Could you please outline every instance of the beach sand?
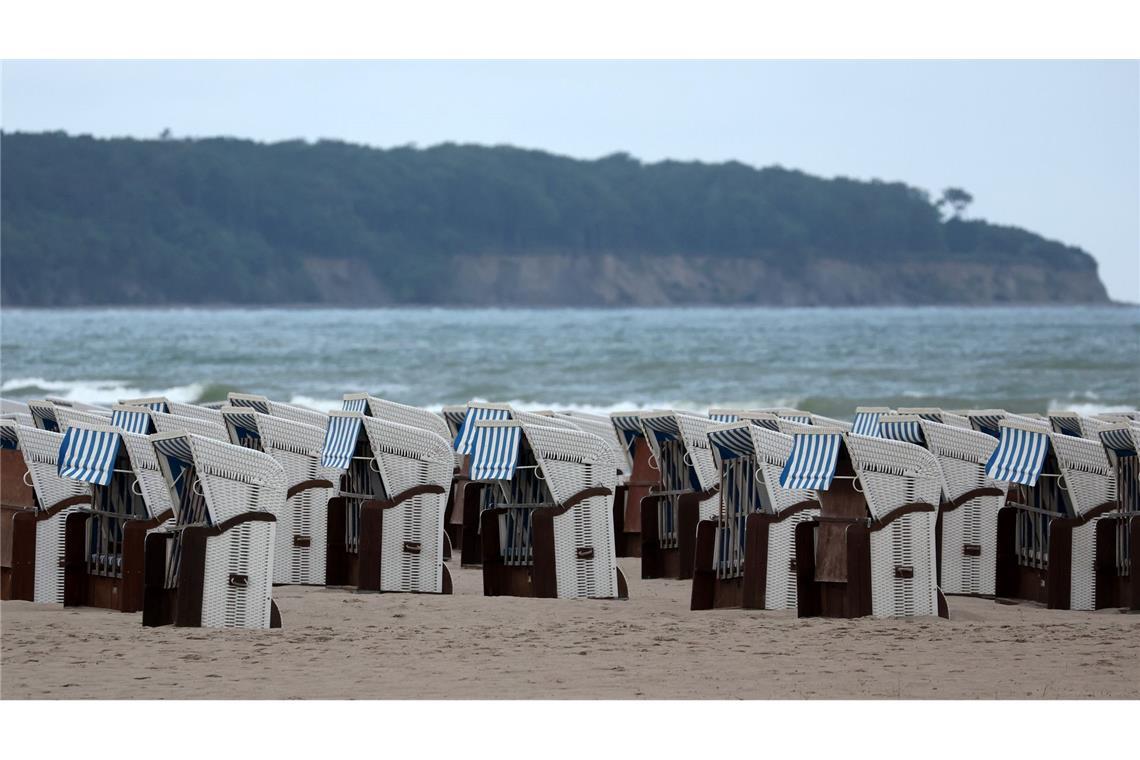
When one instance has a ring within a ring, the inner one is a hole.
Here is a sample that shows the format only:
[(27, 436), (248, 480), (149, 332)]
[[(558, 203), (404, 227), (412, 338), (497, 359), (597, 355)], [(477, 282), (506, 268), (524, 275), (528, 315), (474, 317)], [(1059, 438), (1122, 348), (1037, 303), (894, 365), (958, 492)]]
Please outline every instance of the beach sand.
[(142, 628), (139, 615), (5, 601), (0, 608), (0, 695), (5, 699), (34, 698), (370, 698), (1140, 698), (1140, 615), (1051, 611), (1028, 605), (1008, 606), (981, 599), (950, 598), (951, 620), (798, 620), (794, 614), (736, 610), (689, 612), (689, 582), (638, 579), (638, 560), (620, 560), (630, 582), (630, 601), (563, 601), (481, 596), (481, 572), (449, 563), (455, 582), (455, 596), (358, 594), (346, 589), (283, 587), (274, 590), (285, 628), (271, 631)]

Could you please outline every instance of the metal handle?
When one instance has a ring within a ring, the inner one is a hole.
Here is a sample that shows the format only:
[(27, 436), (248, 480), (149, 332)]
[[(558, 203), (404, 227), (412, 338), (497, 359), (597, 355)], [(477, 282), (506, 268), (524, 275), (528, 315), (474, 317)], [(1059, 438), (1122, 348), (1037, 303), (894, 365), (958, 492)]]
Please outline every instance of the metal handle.
[(200, 496), (204, 495), (201, 489), (201, 481), (196, 478), (191, 484), (191, 489), (194, 494)]
[(373, 457), (368, 459), (368, 468), (375, 473), (380, 474), (379, 464), (375, 457)]
[(144, 496), (141, 490), (140, 481), (137, 477), (132, 481), (130, 487), (131, 493), (141, 498)]
[(687, 449), (683, 456), (683, 462), (686, 466), (691, 467), (695, 467), (690, 453)]
[(545, 481), (546, 479), (542, 470), (541, 467), (536, 466), (534, 472), (536, 479), (540, 481)]
[(763, 484), (766, 482), (764, 476), (762, 468), (757, 468), (754, 472), (754, 481), (759, 484)]
[(652, 469), (659, 472), (660, 468), (657, 463), (656, 457), (650, 452), (647, 462), (648, 466)]
[(861, 483), (859, 476), (855, 476), (852, 480), (852, 487), (857, 493), (862, 494), (864, 493), (864, 490), (860, 487)]
[(1057, 481), (1057, 485), (1058, 489), (1064, 492), (1068, 493), (1067, 483), (1063, 474), (1058, 477)]
[(22, 476), (23, 483), (30, 488), (34, 488), (34, 483), (30, 481), (30, 470), (25, 470)]

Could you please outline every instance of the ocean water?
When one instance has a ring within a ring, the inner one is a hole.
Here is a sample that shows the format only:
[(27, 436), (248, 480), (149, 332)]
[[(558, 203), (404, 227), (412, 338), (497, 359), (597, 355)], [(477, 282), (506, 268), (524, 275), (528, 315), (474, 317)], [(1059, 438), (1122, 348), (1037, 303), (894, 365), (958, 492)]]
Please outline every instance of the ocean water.
[(472, 400), (506, 401), (524, 408), (553, 408), (591, 411), (667, 407), (704, 411), (711, 406), (795, 406), (830, 416), (849, 417), (857, 405), (995, 407), (1020, 412), (1072, 409), (1087, 413), (1140, 406), (1140, 308), (932, 308), (794, 309), (724, 308), (600, 310), (402, 309), (354, 310), (320, 309), (213, 310), (149, 309), (3, 310), (0, 314), (0, 396), (21, 400), (49, 395), (105, 405), (123, 397), (161, 395), (183, 402), (221, 400), (229, 390), (257, 393), (322, 409), (339, 408), (341, 394), (354, 390), (429, 408)]

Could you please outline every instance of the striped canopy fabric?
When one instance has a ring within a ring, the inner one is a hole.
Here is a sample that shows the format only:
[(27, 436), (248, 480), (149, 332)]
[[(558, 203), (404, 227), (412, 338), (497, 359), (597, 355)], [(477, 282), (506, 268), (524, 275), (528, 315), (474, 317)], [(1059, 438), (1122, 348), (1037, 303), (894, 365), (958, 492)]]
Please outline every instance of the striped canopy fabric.
[(722, 460), (728, 460), (740, 457), (750, 457), (755, 455), (753, 442), (748, 424), (727, 428), (711, 430), (708, 434), (710, 444), (716, 448)]
[(1099, 436), (1105, 447), (1112, 450), (1119, 456), (1129, 456), (1137, 454), (1137, 442), (1131, 431), (1126, 427), (1121, 427), (1100, 431)]
[(885, 439), (896, 440), (921, 445), (926, 445), (920, 422), (914, 419), (900, 419), (888, 417), (884, 417), (879, 419), (878, 428), (878, 436)]
[(709, 416), (708, 414), (710, 420), (723, 424), (733, 423), (738, 421), (739, 419), (738, 415), (730, 413), (714, 413), (710, 411)]
[(115, 408), (112, 412), (111, 424), (122, 429), (127, 432), (145, 435), (154, 432), (153, 424), (149, 412), (141, 410), (131, 410), (123, 408)]
[(889, 410), (881, 409), (875, 410), (857, 410), (853, 420), (852, 433), (857, 435), (872, 436), (878, 436), (879, 417), (885, 413), (889, 413)]
[(251, 408), (258, 412), (265, 414), (270, 414), (268, 399), (258, 396), (231, 393), (229, 396), (230, 405)]
[(16, 423), (10, 420), (2, 420), (0, 423), (0, 448), (7, 449), (19, 449), (19, 440), (15, 429)]
[(475, 480), (510, 480), (514, 475), (519, 460), (519, 447), (522, 431), (521, 426), (517, 425), (473, 425), (471, 453), (470, 479)]
[(43, 401), (28, 401), (29, 410), (33, 418), (34, 423), (37, 428), (51, 432), (60, 432), (56, 418), (54, 407), (51, 402)]
[(366, 394), (345, 394), (342, 407), (344, 411), (359, 412), (357, 413), (368, 414), (368, 400)]
[(828, 490), (833, 479), (837, 464), (837, 459), (842, 440), (842, 433), (795, 433), (792, 451), (780, 475), (780, 486), (786, 489), (797, 490)]
[(1035, 485), (1041, 473), (1049, 445), (1049, 433), (1042, 431), (1035, 431), (1013, 426), (1003, 425), (1000, 429), (999, 443), (988, 461), (986, 469), (987, 476), (995, 480), (1031, 486)]
[(475, 423), (481, 421), (499, 421), (512, 419), (510, 409), (485, 407), (468, 406), (454, 444), (455, 451), (459, 454), (470, 454), (471, 450)]
[(996, 411), (977, 412), (967, 411), (965, 414), (974, 429), (995, 437), (999, 437), (1000, 427), (1000, 422), (1005, 416), (1004, 412)]
[(255, 411), (244, 411), (247, 407), (240, 407), (240, 409), (230, 408), (223, 408), (222, 413), (232, 442), (247, 448), (251, 448), (261, 450), (261, 436)]
[(362, 417), (355, 414), (345, 414), (331, 413), (322, 451), (321, 466), (343, 470), (349, 467), (362, 425)]
[(153, 411), (167, 413), (169, 412), (168, 404), (166, 399), (158, 397), (152, 398), (130, 399), (120, 401), (120, 404), (125, 405), (139, 407), (144, 407)]
[(671, 414), (657, 416), (646, 416), (642, 418), (642, 422), (645, 428), (652, 431), (655, 437), (659, 441), (666, 441), (681, 437), (678, 423), (675, 416)]
[(784, 419), (801, 424), (808, 425), (813, 424), (812, 416), (804, 414), (787, 414), (781, 413), (777, 415)]
[(57, 470), (60, 477), (106, 486), (110, 483), (121, 444), (119, 433), (111, 430), (97, 430), (80, 427), (69, 427), (64, 435), (59, 451)]
[(194, 461), (193, 454), (187, 435), (176, 435), (151, 441), (157, 454), (176, 461), (186, 466), (192, 465)]
[(1050, 421), (1054, 431), (1070, 436), (1078, 437), (1082, 437), (1082, 430), (1079, 416), (1075, 414), (1054, 414), (1049, 416)]

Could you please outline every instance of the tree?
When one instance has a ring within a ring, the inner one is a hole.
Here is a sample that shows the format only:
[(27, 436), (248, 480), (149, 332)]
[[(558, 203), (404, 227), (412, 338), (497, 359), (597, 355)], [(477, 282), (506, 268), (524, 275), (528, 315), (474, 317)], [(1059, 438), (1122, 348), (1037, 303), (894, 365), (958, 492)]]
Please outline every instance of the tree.
[(954, 218), (959, 218), (973, 201), (973, 196), (963, 189), (951, 187), (945, 189), (936, 204), (940, 209), (946, 206), (951, 207)]

